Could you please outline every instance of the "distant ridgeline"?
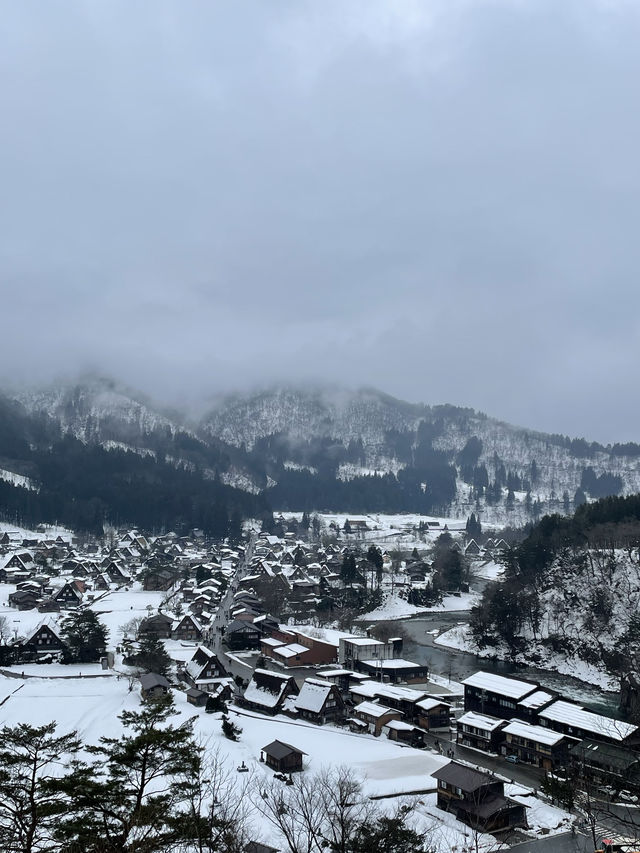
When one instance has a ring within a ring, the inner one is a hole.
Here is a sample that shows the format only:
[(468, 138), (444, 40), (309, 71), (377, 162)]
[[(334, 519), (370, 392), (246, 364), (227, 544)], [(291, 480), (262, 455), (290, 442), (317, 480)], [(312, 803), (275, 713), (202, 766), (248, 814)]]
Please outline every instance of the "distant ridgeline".
[(28, 525), (42, 521), (59, 521), (77, 529), (100, 530), (103, 522), (134, 523), (149, 530), (196, 527), (221, 536), (231, 523), (236, 532), (240, 518), (268, 516), (271, 506), (277, 510), (416, 513), (451, 515), (466, 519), (473, 511), (482, 521), (519, 526), (549, 513), (569, 514), (583, 502), (608, 495), (640, 493), (639, 445), (629, 444), (608, 447), (578, 439), (532, 432), (500, 422), (472, 409), (408, 404), (373, 390), (304, 391), (287, 389), (224, 399), (197, 423), (162, 409), (110, 380), (94, 379), (77, 385), (24, 393), (0, 400), (0, 509), (6, 519)]
[(611, 497), (580, 506), (572, 517), (547, 516), (534, 526), (524, 540), (507, 552), (504, 582), (487, 585), (479, 606), (472, 610), (471, 629), (475, 641), (480, 647), (503, 646), (514, 656), (526, 650), (530, 660), (548, 653), (558, 653), (595, 666), (618, 678), (624, 676), (640, 653), (640, 494), (627, 497)]

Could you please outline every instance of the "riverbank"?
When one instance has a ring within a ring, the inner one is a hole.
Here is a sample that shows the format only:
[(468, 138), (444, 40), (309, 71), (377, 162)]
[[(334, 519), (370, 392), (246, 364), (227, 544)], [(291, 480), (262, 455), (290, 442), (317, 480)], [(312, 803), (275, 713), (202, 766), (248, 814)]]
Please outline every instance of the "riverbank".
[(436, 604), (427, 606), (416, 606), (409, 603), (398, 595), (389, 593), (385, 597), (382, 604), (374, 610), (359, 617), (357, 621), (374, 621), (378, 620), (391, 621), (406, 618), (412, 618), (421, 614), (468, 611), (478, 602), (479, 596), (476, 592), (468, 593), (454, 593), (443, 596), (442, 601)]
[(539, 683), (542, 687), (559, 693), (593, 711), (614, 717), (619, 717), (618, 693), (597, 683), (581, 680), (571, 671), (567, 674), (538, 666), (529, 661), (513, 661), (507, 658), (482, 657), (473, 650), (438, 644), (438, 640), (451, 630), (465, 626), (468, 622), (468, 611), (423, 613), (409, 618), (388, 621), (391, 628), (404, 636), (403, 656), (418, 663), (427, 665), (431, 673), (442, 676), (447, 681), (460, 682), (481, 669), (501, 675), (519, 678)]
[(572, 677), (608, 692), (619, 692), (619, 681), (605, 670), (576, 658), (568, 657), (559, 652), (555, 652), (538, 643), (528, 641), (527, 652), (513, 656), (505, 646), (479, 648), (473, 639), (468, 624), (458, 625), (439, 635), (434, 641), (436, 645), (469, 653), (481, 658), (508, 660), (518, 664), (555, 672)]

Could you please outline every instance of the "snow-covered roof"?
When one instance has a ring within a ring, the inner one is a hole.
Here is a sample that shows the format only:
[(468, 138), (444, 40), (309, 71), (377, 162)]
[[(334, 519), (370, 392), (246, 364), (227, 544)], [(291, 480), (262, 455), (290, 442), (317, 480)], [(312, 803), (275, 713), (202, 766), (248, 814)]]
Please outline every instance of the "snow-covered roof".
[(26, 637), (24, 642), (27, 643), (31, 641), (37, 633), (40, 630), (45, 627), (49, 629), (59, 640), (60, 638), (60, 628), (54, 620), (50, 616), (40, 621), (30, 632)]
[(286, 645), (282, 640), (278, 640), (274, 638), (270, 637), (260, 639), (262, 644), (273, 648)]
[(404, 701), (416, 703), (422, 698), (426, 696), (425, 692), (419, 691), (404, 687), (399, 687), (394, 685), (382, 684), (377, 681), (371, 680), (362, 682), (362, 683), (353, 687), (350, 692), (357, 696), (367, 697), (380, 696), (393, 699), (397, 701)]
[(536, 709), (553, 700), (553, 695), (543, 690), (537, 690), (520, 701), (518, 704), (524, 708)]
[(558, 700), (539, 713), (540, 718), (562, 723), (568, 726), (618, 741), (622, 741), (638, 731), (638, 726), (611, 718), (586, 710), (580, 706), (563, 700)]
[(493, 731), (497, 729), (506, 722), (500, 719), (470, 711), (462, 715), (457, 721), (458, 724), (462, 724), (472, 726), (478, 729), (486, 731)]
[(538, 689), (537, 685), (483, 671), (480, 671), (463, 680), (461, 684), (484, 690), (514, 699), (520, 699)]
[(400, 658), (382, 660), (376, 658), (363, 660), (360, 663), (377, 667), (383, 669), (392, 669), (413, 668), (420, 667), (420, 664)]
[(299, 710), (306, 710), (316, 713), (320, 712), (332, 688), (331, 684), (314, 679), (307, 679), (303, 684), (298, 695), (295, 699), (294, 703), (294, 707)]
[(301, 654), (308, 651), (307, 647), (301, 645), (296, 643), (291, 644), (278, 647), (273, 650), (273, 654), (286, 658), (290, 658)]
[(276, 693), (273, 693), (257, 686), (255, 682), (251, 681), (244, 692), (244, 700), (270, 708), (274, 708), (278, 703), (282, 694), (282, 690)]
[(354, 637), (344, 637), (345, 642), (355, 646), (363, 646), (384, 645), (383, 642), (372, 638)]
[(413, 731), (415, 727), (412, 725), (400, 720), (391, 720), (385, 724), (383, 728), (388, 729), (399, 731)]
[(374, 718), (378, 718), (388, 713), (394, 713), (402, 715), (402, 712), (396, 710), (376, 703), (364, 701), (355, 706), (354, 711)]
[(551, 746), (556, 744), (563, 739), (565, 735), (543, 727), (535, 725), (531, 725), (521, 721), (513, 721), (502, 730), (506, 733), (530, 740), (534, 742)]
[(427, 698), (416, 703), (416, 706), (426, 711), (427, 711), (439, 706), (444, 706), (450, 709), (450, 704), (446, 703), (439, 699), (431, 698)]
[(318, 642), (338, 647), (339, 643), (333, 639), (325, 636), (319, 637), (314, 636), (310, 633), (303, 631), (297, 630), (296, 632), (299, 637), (305, 637), (315, 642)]
[(198, 663), (193, 659), (186, 664), (185, 671), (195, 680), (200, 674), (204, 668), (204, 665)]
[(343, 669), (337, 669), (327, 670), (323, 671), (319, 674), (326, 678), (331, 678), (348, 675), (360, 680), (365, 680), (370, 677), (361, 673), (357, 673), (351, 670)]

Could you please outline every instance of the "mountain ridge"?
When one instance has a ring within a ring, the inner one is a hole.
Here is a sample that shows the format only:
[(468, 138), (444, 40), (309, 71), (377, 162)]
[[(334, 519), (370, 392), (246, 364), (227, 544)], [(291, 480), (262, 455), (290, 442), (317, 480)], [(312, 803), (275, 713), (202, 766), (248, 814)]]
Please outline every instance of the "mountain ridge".
[[(582, 499), (640, 492), (640, 446), (632, 444), (608, 446), (516, 426), (466, 407), (410, 403), (370, 387), (353, 390), (340, 386), (277, 386), (255, 392), (218, 397), (199, 419), (156, 404), (146, 396), (108, 378), (93, 376), (76, 383), (10, 392), (8, 397), (23, 409), (27, 418), (42, 420), (88, 445), (96, 444), (105, 449), (145, 454), (253, 494), (263, 493), (277, 509), (313, 509), (440, 512), (460, 517), (475, 512), (488, 523), (521, 525), (545, 512), (570, 513)], [(0, 440), (0, 455), (10, 469)]]

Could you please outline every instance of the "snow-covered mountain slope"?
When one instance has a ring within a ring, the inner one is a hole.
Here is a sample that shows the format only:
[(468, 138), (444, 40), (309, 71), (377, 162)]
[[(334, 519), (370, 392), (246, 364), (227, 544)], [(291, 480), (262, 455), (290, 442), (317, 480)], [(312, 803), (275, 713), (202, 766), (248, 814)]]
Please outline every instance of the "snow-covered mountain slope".
[[(403, 402), (373, 389), (316, 388), (312, 390), (283, 388), (220, 399), (199, 423), (190, 423), (185, 416), (164, 411), (135, 392), (108, 380), (91, 378), (73, 386), (60, 386), (38, 391), (27, 390), (13, 395), (31, 415), (45, 416), (59, 424), (61, 431), (110, 449), (129, 449), (202, 469), (251, 493), (281, 483), (288, 492), (276, 496), (295, 509), (311, 477), (326, 484), (317, 495), (323, 509), (358, 511), (440, 511), (462, 519), (476, 511), (484, 523), (520, 525), (545, 512), (572, 512), (576, 493), (582, 488), (588, 497), (640, 492), (640, 446), (606, 447), (556, 435), (543, 434), (507, 424), (470, 409), (445, 405), (433, 406)], [(394, 501), (386, 501), (391, 485), (376, 507), (363, 504), (370, 500), (360, 483), (373, 475), (389, 475), (400, 483)], [(344, 487), (326, 490), (331, 477)], [(420, 495), (433, 498), (430, 506), (420, 505)]]
[(238, 396), (223, 399), (202, 421), (202, 429), (232, 445), (252, 448), (258, 439), (283, 432), (292, 440), (307, 441), (315, 437), (328, 437), (336, 439), (347, 445), (351, 441), (361, 441), (368, 455), (375, 455), (384, 444), (385, 433), (390, 430), (415, 430), (427, 411), (427, 407), (403, 402), (373, 390), (348, 391), (344, 389), (324, 389), (306, 391), (287, 388), (242, 397)]
[[(420, 439), (420, 424), (427, 425), (433, 449), (442, 452), (461, 469), (459, 456), (471, 439), (478, 439), (479, 452), (473, 465), (485, 467), (490, 483), (510, 472), (523, 482), (513, 489), (513, 507), (508, 511), (515, 524), (529, 519), (532, 504), (539, 500), (537, 511), (567, 511), (567, 495), (571, 504), (577, 490), (582, 486), (584, 468), (592, 468), (596, 478), (608, 474), (621, 477), (621, 494), (640, 492), (640, 456), (620, 455), (600, 446), (536, 432), (502, 422), (472, 410), (448, 406), (430, 406), (409, 404), (372, 390), (354, 392), (318, 390), (311, 392), (289, 389), (225, 399), (202, 422), (202, 429), (232, 445), (253, 448), (260, 439), (279, 434), (295, 452), (296, 445), (331, 439), (346, 447), (353, 442), (362, 442), (360, 458), (340, 462), (338, 477), (345, 479), (376, 473), (396, 473), (414, 464), (412, 453)], [(503, 507), (492, 506), (482, 499), (478, 504), (473, 486), (459, 479), (454, 507), (464, 514), (479, 506), (486, 515), (503, 521), (508, 515)], [(284, 466), (308, 464), (308, 459), (292, 457)], [(507, 498), (508, 484), (504, 482), (502, 498)]]
[(140, 437), (159, 428), (167, 428), (173, 432), (176, 427), (175, 422), (159, 412), (157, 408), (137, 394), (107, 379), (93, 378), (74, 385), (53, 386), (39, 390), (24, 390), (14, 396), (29, 413), (44, 414), (59, 424), (63, 432), (67, 432), (84, 441), (96, 441), (118, 440), (135, 445)]

